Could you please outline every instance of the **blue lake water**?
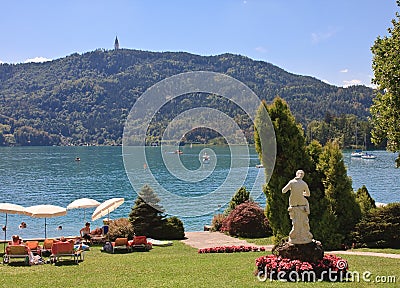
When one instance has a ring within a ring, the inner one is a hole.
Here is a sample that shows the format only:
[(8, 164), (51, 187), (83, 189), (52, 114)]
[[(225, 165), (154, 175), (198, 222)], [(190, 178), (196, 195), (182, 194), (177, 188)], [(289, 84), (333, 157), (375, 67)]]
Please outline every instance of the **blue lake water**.
[[(134, 186), (139, 187), (148, 180), (143, 175), (143, 170), (149, 170), (157, 182), (172, 194), (163, 194), (157, 186), (150, 185), (156, 192), (161, 194), (160, 202), (168, 213), (178, 215), (183, 220), (186, 231), (198, 231), (211, 221), (213, 214), (223, 211), (225, 205), (237, 189), (235, 181), (225, 181), (231, 170), (234, 178), (244, 177), (242, 183), (250, 189), (256, 180), (252, 193), (253, 198), (263, 206), (265, 205), (265, 197), (261, 191), (261, 184), (265, 180), (256, 177), (261, 170), (254, 166), (260, 162), (253, 148), (249, 148), (250, 155), (241, 152), (232, 156), (228, 147), (211, 147), (208, 154), (212, 155), (210, 164), (201, 164), (200, 159), (205, 147), (201, 146), (188, 147), (184, 146), (182, 155), (161, 154), (159, 147), (146, 147), (147, 166), (143, 167), (144, 162), (136, 163), (139, 169), (128, 168), (128, 174), (125, 170), (122, 147), (6, 147), (0, 148), (0, 202), (7, 202), (27, 206), (49, 204), (65, 207), (77, 198), (91, 198), (101, 202), (114, 197), (123, 197), (126, 201), (109, 215), (111, 219), (127, 217), (134, 204), (137, 195), (127, 176), (136, 181)], [(400, 170), (394, 167), (395, 154), (383, 151), (376, 151), (377, 159), (369, 160), (351, 158), (349, 152), (344, 152), (345, 163), (348, 169), (348, 175), (352, 177), (354, 190), (365, 184), (375, 201), (383, 203), (400, 202)], [(77, 235), (84, 222), (89, 220), (95, 208), (68, 210), (67, 216), (47, 218), (47, 237), (55, 237)], [(20, 234), (23, 238), (44, 237), (44, 219), (9, 214), (7, 235)], [(188, 175), (203, 175), (203, 180), (190, 183), (171, 176), (163, 163), (167, 157), (179, 157), (187, 169)], [(102, 224), (101, 219), (92, 222), (92, 229)], [(23, 221), (27, 223), (27, 229), (19, 229), (18, 224)], [(5, 215), (0, 213), (0, 225), (5, 225)], [(195, 210), (199, 206), (206, 207), (206, 210)], [(56, 229), (60, 224), (64, 228), (60, 231)], [(241, 163), (233, 168), (231, 163)], [(74, 161), (77, 156), (82, 161)], [(173, 195), (178, 195), (176, 201)]]

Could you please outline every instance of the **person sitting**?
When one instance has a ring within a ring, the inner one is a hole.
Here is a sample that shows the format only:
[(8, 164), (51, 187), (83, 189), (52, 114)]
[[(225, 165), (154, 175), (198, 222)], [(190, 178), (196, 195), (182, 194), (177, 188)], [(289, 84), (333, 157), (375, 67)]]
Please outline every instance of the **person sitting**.
[(8, 246), (13, 246), (17, 245), (24, 246), (29, 259), (29, 261), (30, 265), (33, 261), (33, 254), (29, 247), (24, 244), (21, 238), (17, 235), (13, 235), (12, 238), (13, 239), (9, 242), (7, 247), (6, 248), (6, 254), (9, 254), (10, 252), (10, 247)]
[(9, 245), (22, 245), (23, 243), (22, 244), (22, 240), (18, 235), (14, 235), (13, 234), (12, 239), (9, 243)]
[(97, 227), (96, 229), (92, 230), (90, 234), (94, 236), (101, 236), (103, 232), (102, 229), (102, 228)]
[(103, 235), (106, 235), (108, 233), (109, 227), (109, 221), (108, 219), (104, 219), (103, 221), (103, 225), (102, 229), (103, 231)]
[(90, 225), (89, 221), (88, 223), (87, 221), (85, 225), (80, 231), (80, 236), (87, 241), (91, 242)]

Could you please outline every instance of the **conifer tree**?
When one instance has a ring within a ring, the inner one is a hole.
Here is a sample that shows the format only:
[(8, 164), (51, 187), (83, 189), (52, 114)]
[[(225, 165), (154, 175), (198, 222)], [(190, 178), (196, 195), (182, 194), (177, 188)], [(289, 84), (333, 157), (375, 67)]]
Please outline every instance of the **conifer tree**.
[(364, 184), (362, 187), (357, 190), (356, 195), (356, 200), (360, 207), (362, 216), (365, 216), (371, 209), (376, 208), (376, 205), (374, 200), (369, 193), (368, 190)]
[[(264, 111), (264, 107), (268, 113), (275, 131), (276, 143), (276, 163), (269, 182), (264, 187), (264, 192), (267, 198), (266, 215), (270, 223), (276, 242), (287, 236), (291, 228), (291, 224), (287, 210), (289, 193), (283, 195), (282, 189), (290, 179), (294, 177), (296, 171), (300, 169), (306, 171), (305, 181), (308, 181), (307, 171), (312, 168), (311, 159), (307, 153), (305, 147), (305, 140), (302, 128), (295, 120), (286, 102), (281, 97), (276, 97), (271, 105), (267, 105), (265, 100), (261, 105), (256, 116), (255, 123), (256, 130), (255, 133), (255, 139), (256, 149), (263, 164), (266, 167), (265, 158), (269, 151), (262, 152), (260, 139), (264, 133), (263, 129), (268, 129)], [(266, 172), (270, 173), (266, 168)]]
[(228, 215), (231, 211), (235, 209), (236, 206), (250, 200), (250, 192), (243, 186), (237, 190), (230, 201), (229, 205), (224, 212), (225, 215)]
[(132, 224), (134, 231), (135, 235), (145, 236), (153, 238), (160, 239), (163, 229), (163, 225), (165, 216), (163, 214), (163, 208), (158, 204), (160, 200), (159, 199), (151, 187), (145, 184), (139, 193), (139, 194), (131, 211), (129, 215), (129, 220)]
[(323, 172), (318, 170), (317, 166), (320, 156), (324, 150), (322, 146), (318, 141), (314, 140), (307, 146), (307, 151), (312, 159), (312, 167), (308, 173), (309, 175), (309, 188), (311, 192), (311, 196), (309, 198), (310, 210), (311, 212), (309, 218), (311, 231), (315, 239), (321, 241), (325, 249), (339, 249), (343, 239), (343, 236), (338, 233), (338, 226), (337, 219), (324, 193), (324, 187), (322, 180), (324, 175)]
[(341, 234), (345, 239), (345, 240), (349, 238), (350, 233), (361, 218), (361, 213), (360, 208), (355, 199), (355, 194), (353, 191), (351, 178), (347, 176), (347, 170), (344, 163), (343, 156), (338, 144), (335, 142), (328, 142), (324, 147), (323, 151), (320, 156), (319, 162), (317, 168), (323, 175), (322, 182), (324, 186), (325, 195), (328, 201), (328, 206), (336, 217), (338, 226), (338, 234)]

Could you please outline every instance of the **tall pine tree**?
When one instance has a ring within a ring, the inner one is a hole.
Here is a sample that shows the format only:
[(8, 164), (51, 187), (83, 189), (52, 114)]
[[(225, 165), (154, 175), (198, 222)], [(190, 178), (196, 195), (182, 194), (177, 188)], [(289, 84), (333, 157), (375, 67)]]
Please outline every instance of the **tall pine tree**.
[(151, 187), (145, 184), (139, 193), (139, 194), (131, 211), (129, 215), (129, 220), (132, 224), (134, 231), (135, 235), (145, 236), (153, 238), (158, 239), (162, 238), (163, 230), (163, 225), (165, 216), (163, 214), (163, 208), (158, 204), (160, 200), (159, 199)]
[[(264, 124), (269, 122), (264, 118), (268, 116), (264, 113), (265, 109), (268, 113), (275, 131), (276, 143), (276, 163), (271, 175), (266, 175), (267, 179), (271, 177), (269, 181), (264, 187), (264, 192), (267, 198), (266, 215), (269, 221), (276, 240), (277, 241), (287, 236), (291, 228), (291, 223), (287, 210), (289, 193), (285, 194), (282, 193), (282, 188), (286, 185), (289, 180), (293, 178), (297, 170), (302, 169), (307, 173), (312, 166), (312, 161), (305, 148), (305, 140), (302, 128), (295, 120), (286, 102), (281, 97), (276, 97), (271, 105), (267, 105), (265, 100), (261, 105), (256, 116), (255, 123), (256, 130), (255, 133), (255, 139), (256, 149), (262, 162), (266, 168), (267, 173), (269, 173), (265, 163), (268, 156), (268, 151), (262, 151), (260, 139), (264, 133), (263, 129), (270, 129)], [(304, 177), (306, 182), (308, 177)]]
[(353, 191), (351, 178), (347, 176), (347, 170), (344, 163), (343, 155), (337, 143), (333, 142), (328, 142), (324, 147), (324, 149), (320, 156), (319, 162), (317, 168), (323, 175), (322, 181), (324, 185), (325, 195), (329, 203), (329, 207), (336, 217), (339, 230), (337, 232), (343, 236), (345, 240), (349, 240), (350, 233), (361, 218), (361, 210), (355, 198), (355, 194)]
[(368, 190), (364, 184), (362, 187), (357, 190), (356, 195), (356, 200), (360, 207), (362, 216), (364, 216), (372, 209), (376, 208), (375, 200), (372, 198), (368, 191)]

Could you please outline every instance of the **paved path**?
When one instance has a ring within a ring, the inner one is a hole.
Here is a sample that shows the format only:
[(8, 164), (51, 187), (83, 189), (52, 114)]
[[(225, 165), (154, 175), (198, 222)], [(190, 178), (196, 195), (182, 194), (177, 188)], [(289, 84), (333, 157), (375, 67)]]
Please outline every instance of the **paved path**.
[[(201, 232), (185, 232), (186, 239), (181, 241), (186, 244), (195, 248), (201, 249), (222, 246), (233, 246), (233, 245), (237, 246), (241, 245), (248, 246), (254, 246), (261, 247), (260, 245), (256, 245), (252, 243), (248, 243), (247, 241), (243, 240), (223, 234), (224, 233), (216, 232), (203, 231)], [(273, 245), (265, 245), (264, 247), (269, 251), (272, 249)]]
[[(185, 232), (186, 239), (181, 241), (186, 244), (195, 248), (199, 249), (215, 247), (222, 246), (240, 246), (238, 245), (250, 246), (265, 247), (266, 251), (271, 251), (274, 245), (264, 245), (262, 246), (253, 244), (243, 240), (218, 232), (200, 231), (202, 232)], [(344, 251), (325, 251), (325, 253), (330, 254), (344, 254), (351, 255), (370, 256), (391, 258), (400, 259), (400, 254), (393, 254), (372, 252), (368, 252), (343, 250)]]

